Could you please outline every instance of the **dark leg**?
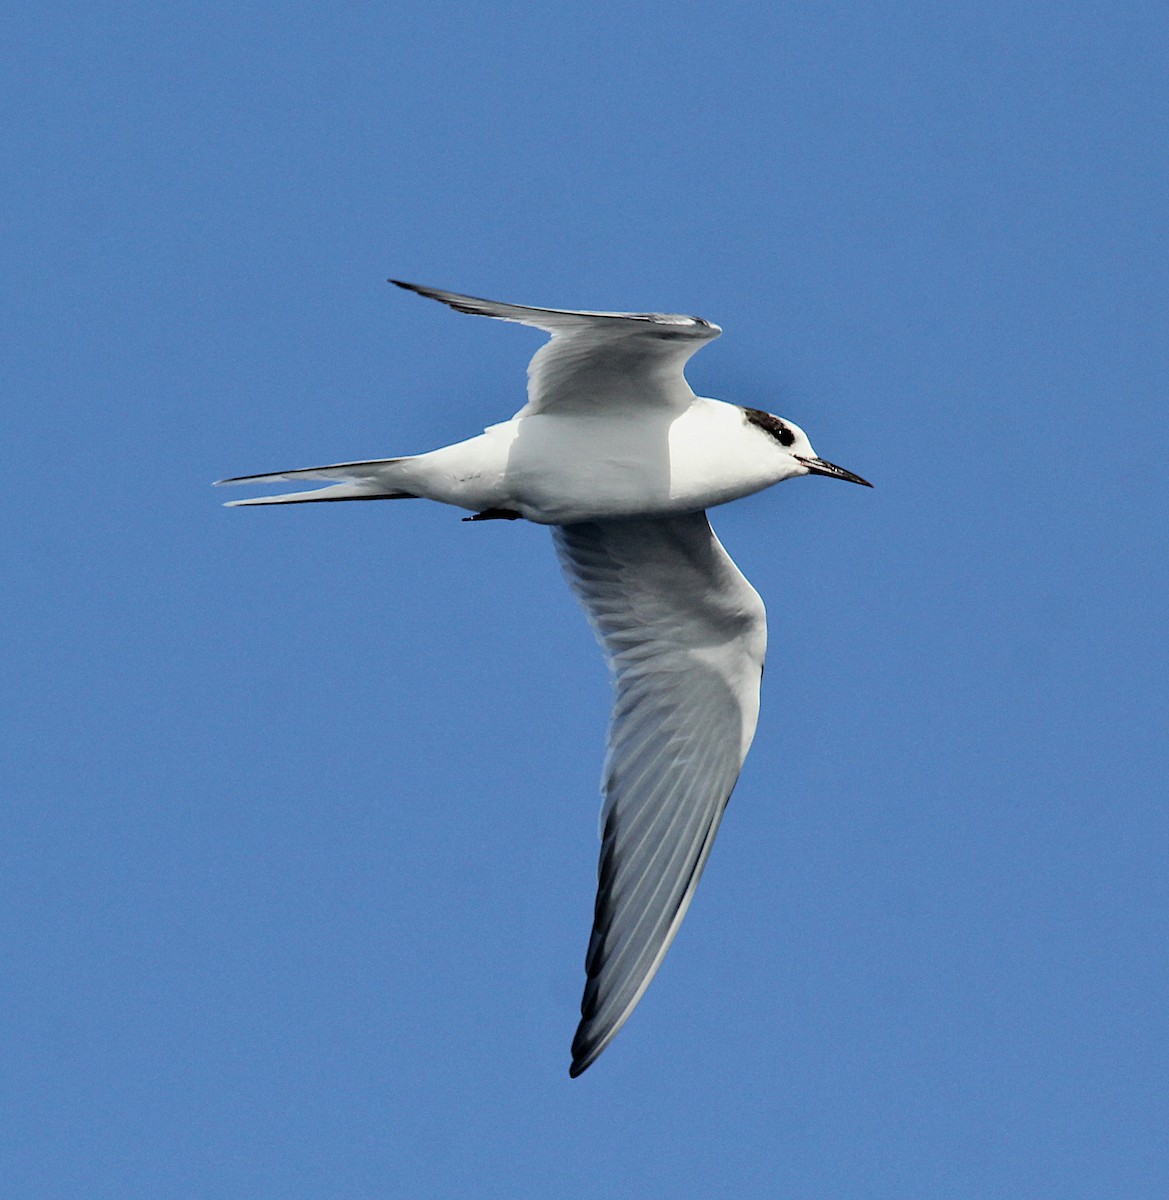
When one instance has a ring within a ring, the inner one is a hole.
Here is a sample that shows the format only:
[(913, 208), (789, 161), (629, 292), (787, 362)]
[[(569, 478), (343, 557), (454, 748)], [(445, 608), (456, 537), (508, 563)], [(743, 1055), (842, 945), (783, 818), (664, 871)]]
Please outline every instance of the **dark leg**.
[(490, 520), (513, 520), (522, 519), (521, 514), (512, 510), (492, 508), (463, 519), (464, 522), (474, 522)]

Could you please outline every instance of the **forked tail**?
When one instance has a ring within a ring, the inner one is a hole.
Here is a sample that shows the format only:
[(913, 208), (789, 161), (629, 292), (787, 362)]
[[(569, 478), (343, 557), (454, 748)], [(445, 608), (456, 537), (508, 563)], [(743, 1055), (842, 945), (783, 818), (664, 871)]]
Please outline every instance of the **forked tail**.
[(258, 497), (228, 502), (226, 506), (247, 506), (334, 501), (379, 500), (417, 498), (415, 494), (398, 487), (394, 478), (400, 475), (398, 467), (408, 459), (385, 459), (329, 465), (283, 472), (230, 478), (217, 481), (215, 486), (233, 484), (260, 484), (299, 480), (334, 481), (332, 485), (305, 491)]

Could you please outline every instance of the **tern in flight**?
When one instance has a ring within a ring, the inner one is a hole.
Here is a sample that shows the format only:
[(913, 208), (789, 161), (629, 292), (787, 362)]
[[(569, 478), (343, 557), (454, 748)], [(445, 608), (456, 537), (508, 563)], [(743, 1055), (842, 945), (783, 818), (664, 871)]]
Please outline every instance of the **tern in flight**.
[(601, 787), (599, 880), (579, 1025), (572, 1047), (571, 1076), (587, 1070), (620, 1030), (648, 986), (683, 921), (756, 728), (766, 640), (765, 605), (715, 537), (705, 511), (795, 476), (819, 475), (871, 486), (861, 477), (819, 458), (801, 428), (769, 413), (695, 395), (683, 377), (686, 361), (722, 330), (701, 318), (672, 314), (574, 311), (500, 303), (393, 280), (400, 286), (458, 310), (533, 326), (550, 335), (528, 367), (527, 402), (512, 419), (489, 427), (480, 435), (422, 455), (346, 463), (223, 480), (232, 484), (319, 480), (326, 487), (234, 501), (241, 506), (353, 500), (430, 499), (471, 511), (467, 520), (522, 519), (549, 527), (567, 580), (585, 611), (612, 671), (615, 695)]

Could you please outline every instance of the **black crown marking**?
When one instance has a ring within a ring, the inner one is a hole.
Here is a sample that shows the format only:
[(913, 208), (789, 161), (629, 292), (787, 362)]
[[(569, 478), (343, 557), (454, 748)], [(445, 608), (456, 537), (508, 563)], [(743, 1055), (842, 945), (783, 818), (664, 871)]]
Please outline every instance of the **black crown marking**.
[(771, 436), (784, 447), (790, 447), (795, 442), (795, 435), (789, 426), (773, 415), (764, 411), (745, 407), (744, 412), (748, 422), (758, 427)]

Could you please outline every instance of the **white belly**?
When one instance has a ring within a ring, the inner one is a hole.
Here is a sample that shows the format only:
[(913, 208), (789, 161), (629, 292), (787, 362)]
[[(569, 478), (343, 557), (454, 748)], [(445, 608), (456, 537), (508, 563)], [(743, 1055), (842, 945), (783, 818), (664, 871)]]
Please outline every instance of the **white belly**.
[(785, 473), (758, 434), (745, 424), (741, 409), (715, 401), (697, 400), (684, 414), (641, 410), (624, 417), (595, 418), (584, 415), (537, 415), (523, 420), (511, 445), (505, 481), (517, 508), (528, 520), (559, 525), (584, 520), (694, 511), (736, 499), (771, 485)]
[(767, 442), (744, 421), (742, 409), (716, 401), (698, 399), (684, 412), (642, 408), (623, 414), (540, 413), (492, 426), (481, 436), (409, 461), (417, 469), (420, 494), (473, 510), (512, 509), (533, 522), (564, 525), (578, 521), (695, 511), (745, 496), (771, 485), (788, 473), (781, 458), (769, 453)]

